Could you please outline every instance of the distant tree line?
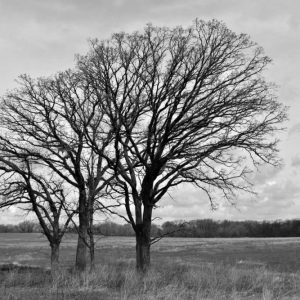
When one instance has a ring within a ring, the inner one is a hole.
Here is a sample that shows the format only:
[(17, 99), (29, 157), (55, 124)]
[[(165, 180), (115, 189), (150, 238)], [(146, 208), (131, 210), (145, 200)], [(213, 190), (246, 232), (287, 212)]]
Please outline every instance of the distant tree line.
[(38, 223), (31, 221), (23, 221), (18, 224), (0, 224), (0, 232), (3, 233), (31, 233), (40, 232), (42, 231), (41, 227)]
[[(169, 221), (165, 222), (161, 225), (153, 224), (151, 234), (153, 237), (162, 236), (176, 237), (207, 238), (221, 237), (221, 238), (244, 237), (300, 237), (300, 219), (288, 220), (264, 221), (231, 221), (229, 220), (217, 221), (209, 219), (200, 219), (187, 222), (177, 221)], [(135, 234), (130, 224), (120, 224), (112, 222), (105, 222), (101, 223), (95, 224), (93, 230), (95, 235), (112, 236), (134, 236)], [(32, 221), (24, 221), (16, 225), (0, 225), (0, 233), (27, 233), (42, 232), (41, 226), (37, 223)], [(77, 233), (75, 226), (71, 226), (67, 229), (69, 233)]]
[(209, 219), (203, 219), (201, 220), (194, 220), (186, 223), (178, 222), (167, 222), (163, 223), (161, 229), (163, 234), (170, 232), (168, 236), (175, 237), (199, 237), (206, 238), (221, 237), (225, 238), (234, 237), (296, 237), (300, 236), (300, 220), (293, 220), (261, 221), (229, 221), (231, 220), (216, 221)]

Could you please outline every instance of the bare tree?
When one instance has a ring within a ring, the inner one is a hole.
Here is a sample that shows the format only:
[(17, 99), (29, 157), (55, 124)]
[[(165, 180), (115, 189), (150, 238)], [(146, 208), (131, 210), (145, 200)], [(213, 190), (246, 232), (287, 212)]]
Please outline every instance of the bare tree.
[(13, 206), (18, 206), (26, 210), (34, 212), (40, 224), (42, 231), (50, 243), (51, 251), (51, 271), (55, 275), (59, 267), (59, 249), (62, 238), (74, 214), (64, 215), (64, 210), (63, 208), (67, 201), (68, 196), (66, 190), (63, 185), (62, 181), (49, 174), (45, 174), (45, 170), (38, 170), (34, 171), (29, 160), (25, 157), (18, 156), (14, 149), (2, 148), (0, 154), (0, 184), (1, 182), (0, 194), (2, 197), (0, 203), (0, 208), (7, 208)]
[[(1, 128), (0, 143), (5, 147), (11, 148), (17, 153), (32, 160), (42, 168), (47, 168), (61, 178), (64, 182), (73, 188), (79, 219), (78, 230), (79, 234), (76, 257), (76, 267), (80, 270), (85, 270), (87, 263), (88, 236), (93, 240), (92, 231), (88, 228), (92, 228), (93, 212), (93, 204), (99, 192), (104, 193), (111, 175), (107, 173), (107, 164), (100, 154), (110, 144), (111, 136), (108, 127), (101, 128), (102, 116), (99, 106), (97, 96), (91, 92), (89, 85), (83, 79), (78, 72), (67, 71), (59, 74), (54, 78), (41, 78), (34, 80), (25, 75), (20, 77), (18, 89), (7, 94), (1, 104), (0, 124)], [(86, 127), (90, 130), (89, 137), (96, 140), (102, 145), (95, 154), (85, 139)], [(65, 211), (72, 215), (72, 211), (68, 212), (67, 206)], [(94, 251), (93, 244), (90, 250)]]
[(236, 34), (228, 29), (224, 24), (215, 20), (207, 22), (195, 20), (192, 26), (186, 29), (179, 27), (172, 29), (147, 26), (143, 32), (130, 34), (121, 33), (113, 35), (108, 41), (93, 41), (91, 50), (86, 56), (80, 57), (78, 65), (97, 94), (108, 119), (113, 124), (115, 161), (111, 161), (117, 177), (118, 187), (123, 196), (127, 214), (126, 219), (131, 223), (136, 235), (136, 255), (137, 269), (144, 272), (150, 266), (150, 246), (152, 242), (150, 234), (153, 210), (162, 198), (176, 186), (183, 183), (190, 183), (207, 193), (212, 205), (215, 205), (214, 195), (220, 191), (231, 202), (237, 191), (251, 191), (251, 186), (246, 177), (252, 166), (261, 163), (277, 164), (277, 140), (273, 135), (279, 129), (278, 125), (286, 119), (286, 109), (278, 102), (273, 94), (273, 86), (264, 80), (262, 73), (271, 61), (258, 46), (246, 34)]

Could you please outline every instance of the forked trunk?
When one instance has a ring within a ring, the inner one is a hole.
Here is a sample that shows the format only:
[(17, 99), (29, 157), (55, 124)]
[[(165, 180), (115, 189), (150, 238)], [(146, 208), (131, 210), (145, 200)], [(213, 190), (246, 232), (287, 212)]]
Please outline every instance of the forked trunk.
[(59, 269), (59, 243), (54, 243), (52, 244), (51, 245), (51, 274), (54, 275), (56, 274)]

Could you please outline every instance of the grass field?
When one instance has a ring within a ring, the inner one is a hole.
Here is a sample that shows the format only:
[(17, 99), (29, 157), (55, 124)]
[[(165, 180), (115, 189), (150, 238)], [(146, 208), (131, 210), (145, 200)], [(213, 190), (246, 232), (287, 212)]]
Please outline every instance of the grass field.
[[(61, 246), (61, 261), (63, 269), (56, 279), (52, 280), (49, 273), (40, 271), (2, 272), (1, 277), (1, 284), (0, 299), (178, 299), (300, 299), (300, 238), (266, 238), (214, 239), (167, 238), (152, 246), (152, 269), (146, 277), (141, 279), (134, 271), (135, 244), (134, 238), (120, 237), (106, 237), (97, 239), (96, 256), (97, 267), (95, 272), (91, 274), (77, 275), (66, 272), (66, 268), (72, 266), (75, 258), (76, 235), (67, 235)], [(0, 234), (0, 263), (16, 263), (36, 266), (49, 267), (49, 247), (47, 242), (41, 234), (19, 234)]]

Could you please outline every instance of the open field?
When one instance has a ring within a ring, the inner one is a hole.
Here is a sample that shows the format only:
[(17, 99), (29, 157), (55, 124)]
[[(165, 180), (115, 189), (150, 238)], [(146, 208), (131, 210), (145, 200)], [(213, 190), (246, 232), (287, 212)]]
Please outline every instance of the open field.
[[(96, 253), (97, 271), (93, 274), (86, 274), (84, 278), (69, 274), (63, 271), (56, 280), (51, 280), (49, 273), (42, 274), (31, 271), (20, 273), (14, 271), (1, 273), (1, 299), (300, 299), (300, 238), (275, 238), (209, 239), (173, 238), (165, 238), (152, 247), (152, 261), (153, 269), (144, 279), (138, 278), (134, 271), (135, 244), (134, 238), (120, 237), (106, 237), (98, 239)], [(49, 249), (47, 241), (41, 234), (2, 234), (0, 236), (0, 263), (12, 262), (37, 266), (49, 267)], [(61, 262), (64, 267), (69, 267), (73, 265), (75, 257), (76, 235), (67, 235), (61, 247)]]
[[(205, 263), (221, 263), (233, 265), (237, 264), (242, 265), (264, 266), (269, 270), (283, 272), (295, 272), (300, 270), (300, 238), (205, 238), (201, 239), (197, 238), (165, 238), (152, 246), (152, 262), (160, 264), (164, 260), (178, 261), (196, 266)], [(15, 262), (23, 264), (31, 264), (45, 267), (49, 266), (49, 259), (50, 251), (48, 243), (42, 234), (34, 233), (0, 233), (0, 263)], [(99, 264), (110, 259), (133, 260), (135, 256), (135, 239), (132, 237), (98, 237), (96, 245), (96, 262)], [(74, 263), (76, 245), (77, 241), (76, 235), (68, 234), (65, 238), (61, 246), (61, 261), (64, 266), (70, 266)]]

